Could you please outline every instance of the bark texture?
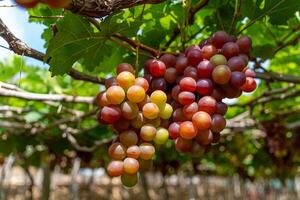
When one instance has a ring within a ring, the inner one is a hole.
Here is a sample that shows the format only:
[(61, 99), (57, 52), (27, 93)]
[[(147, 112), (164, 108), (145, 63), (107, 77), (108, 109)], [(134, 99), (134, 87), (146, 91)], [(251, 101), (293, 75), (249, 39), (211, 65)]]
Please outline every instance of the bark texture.
[(113, 13), (113, 12), (126, 8), (128, 8), (143, 4), (151, 4), (160, 3), (166, 0), (72, 0), (72, 4), (68, 9), (75, 13), (81, 14), (93, 17), (103, 17)]

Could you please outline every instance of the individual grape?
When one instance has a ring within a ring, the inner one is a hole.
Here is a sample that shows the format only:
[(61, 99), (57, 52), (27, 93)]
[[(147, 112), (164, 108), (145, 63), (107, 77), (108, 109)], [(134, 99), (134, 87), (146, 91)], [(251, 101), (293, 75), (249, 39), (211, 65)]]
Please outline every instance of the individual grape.
[(134, 70), (132, 66), (133, 65), (131, 65), (127, 63), (122, 63), (118, 65), (117, 68), (117, 74), (119, 74), (124, 71), (130, 72), (130, 73), (134, 74)]
[(193, 116), (198, 110), (198, 104), (195, 102), (192, 103), (188, 105), (185, 105), (183, 108), (183, 112), (185, 117), (187, 118), (185, 119), (191, 120)]
[(159, 127), (161, 123), (161, 119), (158, 117), (154, 119), (147, 119), (146, 117), (146, 121), (145, 124), (150, 124), (157, 128), (158, 127)]
[(203, 111), (198, 111), (200, 112), (195, 113), (192, 118), (193, 125), (194, 124), (197, 128), (197, 129), (201, 130), (205, 130), (210, 128), (211, 126), (212, 120), (209, 114)]
[(247, 66), (248, 61), (249, 63), (249, 59), (248, 55), (244, 54), (239, 54), (239, 57), (243, 58)]
[(139, 167), (139, 163), (136, 159), (128, 157), (126, 158), (125, 158), (123, 162), (124, 168), (124, 172), (130, 174), (134, 174), (138, 172)]
[(166, 73), (164, 75), (164, 79), (169, 83), (175, 83), (176, 81), (177, 76), (177, 72), (175, 68), (171, 67), (169, 68), (167, 68)]
[(181, 137), (178, 137), (175, 142), (175, 146), (176, 150), (182, 153), (185, 153), (191, 151), (193, 143), (193, 140), (185, 139)]
[(134, 158), (134, 159), (138, 159), (141, 153), (141, 151), (139, 147), (135, 145), (133, 146), (128, 147), (126, 151), (127, 157)]
[(146, 93), (145, 95), (145, 91), (141, 86), (135, 85), (134, 85), (130, 87), (129, 88), (127, 91), (127, 97), (129, 101), (136, 103), (138, 103), (144, 100)]
[(176, 61), (176, 57), (174, 55), (170, 54), (164, 54), (160, 59), (166, 66), (167, 68), (174, 67), (175, 67)]
[(212, 143), (213, 139), (213, 133), (209, 130), (202, 130), (201, 132), (200, 130), (195, 138), (196, 142), (201, 145), (208, 145)]
[(135, 118), (130, 121), (130, 123), (133, 128), (140, 129), (143, 125), (144, 123), (145, 125), (145, 119), (142, 113), (143, 112), (139, 112)]
[(145, 104), (142, 110), (143, 111), (143, 115), (148, 119), (154, 119), (158, 117), (159, 113), (159, 108), (156, 104), (152, 103), (149, 103)]
[(126, 120), (131, 120), (137, 117), (139, 110), (138, 105), (134, 103), (129, 101), (126, 101), (122, 103), (120, 107), (121, 109), (123, 118), (128, 119)]
[(117, 82), (115, 77), (112, 77), (105, 80), (105, 88), (107, 89), (111, 87), (112, 86), (118, 85), (117, 84)]
[(213, 139), (212, 143), (214, 144), (219, 143), (220, 139), (220, 135), (221, 136), (219, 132), (213, 132)]
[(128, 120), (123, 118), (120, 118), (118, 121), (113, 124), (113, 128), (118, 132), (122, 132), (128, 130), (130, 126), (130, 124)]
[(222, 51), (222, 54), (228, 59), (234, 56), (237, 56), (239, 53), (239, 47), (236, 43), (232, 42), (228, 42), (224, 44), (221, 51)]
[(96, 97), (96, 102), (99, 107), (103, 107), (109, 105), (109, 103), (107, 99), (106, 92), (100, 92)]
[(108, 88), (106, 92), (106, 97), (109, 103), (112, 104), (116, 105), (122, 103), (125, 98), (125, 92), (122, 87), (118, 86), (112, 86)]
[(211, 115), (215, 112), (217, 103), (215, 99), (213, 97), (209, 96), (205, 96), (203, 97), (199, 100), (198, 105), (199, 111), (203, 111)]
[(133, 130), (123, 131), (119, 136), (119, 139), (120, 143), (128, 147), (132, 146), (137, 144), (138, 140), (138, 137), (136, 133)]
[(155, 90), (150, 96), (150, 100), (151, 102), (156, 104), (157, 105), (162, 105), (166, 103), (167, 101), (167, 95), (161, 90)]
[(209, 78), (211, 77), (214, 66), (215, 65), (211, 64), (213, 63), (207, 60), (203, 60), (205, 61), (201, 61), (197, 66), (197, 74), (199, 78)]
[(211, 79), (199, 79), (197, 82), (197, 89), (196, 87), (197, 92), (201, 95), (208, 95), (212, 93), (213, 89), (213, 81), (212, 83)]
[(161, 77), (165, 74), (166, 70), (166, 68), (165, 64), (161, 61), (157, 60), (154, 60), (150, 63), (149, 68), (151, 75), (153, 75), (155, 77)]
[(220, 132), (224, 129), (226, 125), (226, 121), (224, 117), (223, 116), (219, 114), (216, 114), (212, 116), (212, 120), (210, 129), (214, 132)]
[(246, 69), (244, 72), (246, 76), (246, 77), (250, 77), (255, 78), (256, 76), (256, 75), (254, 71), (250, 69)]
[(219, 100), (223, 100), (221, 99), (225, 98), (225, 94), (224, 96), (222, 89), (221, 91), (221, 88), (217, 87), (215, 87), (212, 92), (211, 95), (214, 99)]
[(155, 153), (155, 149), (153, 145), (149, 143), (142, 143), (142, 145), (141, 143), (139, 147), (140, 151), (140, 158), (142, 158), (144, 160), (150, 160), (153, 156)]
[(109, 156), (114, 159), (117, 160), (123, 160), (126, 156), (126, 149), (121, 143), (117, 142), (116, 143), (112, 143), (109, 148), (108, 151)]
[(180, 122), (174, 122), (172, 123), (171, 123), (168, 129), (170, 138), (174, 140), (178, 138), (179, 136), (179, 134)]
[(168, 119), (172, 116), (173, 110), (172, 106), (171, 105), (166, 103), (166, 104), (159, 106), (160, 111), (159, 116), (161, 119)]
[(145, 92), (147, 92), (149, 88), (149, 84), (147, 80), (145, 78), (139, 77), (135, 79), (135, 85), (140, 86), (143, 88)]
[(121, 116), (121, 111), (119, 107), (111, 105), (112, 106), (105, 106), (102, 108), (99, 116), (101, 120), (102, 122), (102, 120), (107, 123), (112, 124), (119, 120)]
[(183, 56), (184, 57), (178, 57), (177, 61), (176, 62), (175, 68), (176, 68), (178, 74), (182, 74), (187, 66), (188, 66), (188, 60), (187, 58)]
[(117, 161), (114, 160), (110, 161), (110, 162), (107, 167), (107, 172), (109, 176), (114, 177), (120, 176), (123, 175), (124, 171), (124, 165), (122, 161)]
[(218, 31), (216, 32), (215, 32), (211, 38), (211, 41), (213, 45), (217, 48), (221, 48), (224, 44), (230, 40), (230, 38), (228, 34), (226, 32), (222, 31)]
[(169, 133), (167, 129), (163, 128), (158, 128), (155, 136), (153, 140), (156, 144), (161, 145), (166, 143), (169, 137)]
[(237, 44), (239, 47), (241, 53), (243, 53), (248, 54), (250, 51), (252, 46), (252, 42), (251, 38), (250, 38), (247, 36), (243, 36), (241, 37), (237, 40)]
[(253, 92), (256, 88), (256, 80), (255, 82), (254, 78), (250, 77), (246, 77), (246, 81), (244, 85), (240, 88), (242, 91), (246, 92), (250, 93), (248, 92)]
[(178, 109), (174, 110), (172, 117), (173, 121), (176, 122), (182, 122), (187, 120), (183, 112), (183, 108), (176, 108)]
[(218, 52), (215, 46), (211, 45), (206, 45), (201, 49), (202, 51), (202, 55), (204, 59), (208, 60)]
[(187, 139), (193, 139), (197, 134), (198, 130), (196, 126), (190, 121), (185, 121), (180, 124), (179, 133), (182, 138)]
[(150, 74), (150, 65), (153, 61), (155, 59), (149, 59), (145, 62), (144, 67), (144, 73), (146, 74)]
[(153, 140), (156, 134), (156, 130), (157, 131), (155, 127), (153, 125), (149, 124), (145, 124), (145, 125), (141, 127), (140, 134), (140, 138), (143, 140), (148, 142)]
[(243, 70), (246, 66), (247, 64), (244, 59), (243, 57), (239, 56), (233, 56), (235, 57), (231, 57), (228, 61), (228, 66), (232, 72), (235, 71), (243, 71)]
[(127, 90), (127, 89), (135, 84), (135, 78), (133, 74), (129, 72), (125, 71), (123, 72), (122, 72), (117, 76), (116, 80), (118, 85), (122, 87), (123, 89)]
[(180, 87), (181, 86), (177, 85), (173, 87), (171, 93), (173, 99), (177, 101), (178, 101), (178, 96), (180, 92), (181, 92)]
[(195, 67), (192, 67), (191, 66), (187, 67), (184, 71), (184, 73), (183, 73), (185, 77), (190, 77), (196, 80), (198, 79), (197, 70)]
[(163, 78), (155, 78), (157, 79), (153, 79), (151, 83), (151, 91), (160, 90), (165, 91), (167, 88), (167, 83), (165, 79)]
[(193, 78), (189, 77), (186, 77), (182, 79), (179, 84), (180, 88), (181, 91), (185, 91), (194, 92), (196, 90), (197, 84), (196, 86), (196, 82)]
[(215, 82), (219, 84), (225, 84), (229, 82), (231, 77), (231, 70), (227, 67), (229, 66), (224, 65), (220, 65), (216, 67), (215, 67), (212, 74), (212, 77)]
[(193, 103), (195, 100), (195, 95), (191, 92), (185, 91), (183, 91), (179, 93), (178, 98), (179, 103), (181, 103), (183, 105), (187, 105)]
[(244, 73), (243, 72), (239, 72), (235, 71), (236, 72), (232, 72), (231, 75), (230, 84), (235, 87), (238, 88), (242, 86), (243, 86), (246, 81), (246, 77)]
[(152, 159), (146, 160), (139, 158), (139, 160), (138, 160), (140, 164), (140, 170), (143, 171), (147, 171), (153, 168), (153, 161)]
[(135, 186), (138, 182), (138, 178), (137, 174), (130, 174), (124, 173), (121, 177), (121, 181), (124, 186), (127, 187), (131, 188), (131, 187)]
[(191, 51), (195, 51), (193, 50), (199, 51), (202, 49), (197, 45), (192, 45), (190, 46), (189, 47), (185, 49), (184, 55), (186, 55)]
[(151, 74), (144, 74), (143, 78), (146, 79), (150, 86), (151, 81), (152, 83), (153, 77)]
[(228, 107), (226, 104), (221, 101), (219, 102), (217, 102), (216, 111), (215, 112), (216, 114), (225, 115), (227, 111)]
[(210, 58), (210, 62), (214, 65), (212, 66), (225, 65), (227, 64), (227, 60), (225, 56), (221, 54), (217, 54), (215, 55)]
[(143, 101), (139, 102), (138, 105), (139, 109), (142, 110), (143, 106), (148, 103), (150, 103), (150, 97), (147, 95), (145, 95), (145, 99), (144, 97)]
[(203, 60), (203, 58), (201, 50), (195, 49), (193, 49), (189, 51), (188, 52), (187, 54), (188, 64), (193, 66), (197, 66), (199, 62)]
[(222, 85), (222, 89), (224, 94), (225, 94), (226, 98), (229, 98), (230, 99), (239, 97), (242, 93), (240, 89), (230, 85), (231, 84), (224, 84), (226, 85)]

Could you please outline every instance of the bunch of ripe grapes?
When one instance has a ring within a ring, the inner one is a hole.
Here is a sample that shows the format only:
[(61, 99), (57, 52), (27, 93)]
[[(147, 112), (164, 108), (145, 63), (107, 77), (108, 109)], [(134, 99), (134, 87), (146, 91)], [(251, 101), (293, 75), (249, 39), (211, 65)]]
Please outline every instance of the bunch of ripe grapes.
[(40, 3), (42, 3), (46, 4), (50, 7), (55, 9), (56, 8), (64, 8), (68, 7), (71, 3), (71, 0), (15, 0), (16, 2), (16, 3), (25, 8), (32, 8), (36, 6)]
[(117, 77), (108, 79), (105, 84), (107, 90), (98, 94), (97, 102), (101, 109), (98, 115), (98, 121), (103, 124), (109, 124), (119, 134), (117, 139), (109, 148), (108, 153), (113, 160), (106, 166), (109, 176), (121, 176), (121, 180), (124, 185), (130, 187), (137, 183), (137, 174), (141, 166), (152, 159), (155, 152), (154, 144), (159, 145), (166, 143), (169, 138), (175, 140), (175, 149), (182, 153), (189, 152), (198, 147), (207, 146), (219, 140), (220, 133), (226, 126), (226, 121), (224, 117), (227, 111), (227, 106), (222, 100), (226, 98), (237, 98), (244, 92), (252, 92), (256, 89), (255, 72), (247, 68), (248, 61), (252, 43), (250, 37), (244, 36), (237, 39), (230, 36), (224, 31), (218, 31), (210, 38), (197, 45), (190, 46), (185, 51), (177, 56), (169, 54), (164, 55), (158, 59), (149, 59), (144, 66), (144, 77), (135, 78), (132, 66), (126, 63), (120, 64), (117, 68)]

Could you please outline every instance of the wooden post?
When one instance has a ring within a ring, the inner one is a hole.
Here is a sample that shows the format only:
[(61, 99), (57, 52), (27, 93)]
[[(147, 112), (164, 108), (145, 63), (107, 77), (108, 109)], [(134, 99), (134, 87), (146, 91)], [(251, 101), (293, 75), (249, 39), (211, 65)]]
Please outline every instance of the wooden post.
[(42, 194), (41, 199), (44, 200), (48, 200), (50, 196), (50, 189), (51, 177), (50, 177), (51, 175), (50, 168), (48, 163), (46, 163), (42, 165), (43, 180), (42, 181)]
[(74, 161), (71, 173), (71, 177), (70, 190), (70, 199), (73, 200), (79, 200), (79, 187), (77, 181), (77, 176), (80, 168), (80, 164), (81, 162), (80, 158), (75, 158)]
[(10, 177), (11, 172), (13, 163), (14, 163), (15, 159), (15, 157), (11, 154), (5, 159), (0, 175), (0, 199), (7, 199), (7, 192), (5, 190), (4, 184), (6, 180), (6, 177)]

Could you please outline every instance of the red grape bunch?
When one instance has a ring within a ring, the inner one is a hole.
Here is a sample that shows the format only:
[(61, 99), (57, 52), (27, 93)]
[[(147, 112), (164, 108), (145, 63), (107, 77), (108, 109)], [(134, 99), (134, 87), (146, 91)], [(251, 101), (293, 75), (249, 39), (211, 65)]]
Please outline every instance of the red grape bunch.
[(109, 124), (118, 134), (118, 139), (111, 144), (108, 150), (108, 154), (113, 160), (108, 164), (107, 169), (108, 174), (113, 177), (120, 176), (123, 184), (128, 187), (134, 186), (137, 182), (137, 174), (142, 165), (149, 164), (155, 152), (154, 144), (161, 145), (165, 143), (169, 137), (168, 130), (162, 126), (164, 121), (169, 119), (173, 112), (172, 106), (167, 103), (167, 95), (161, 90), (154, 90), (149, 97), (146, 93), (150, 87), (147, 80), (140, 77), (136, 78), (133, 74), (133, 69), (131, 65), (126, 63), (121, 63), (117, 69), (117, 77), (106, 80), (106, 91), (99, 93), (96, 99), (97, 103), (100, 107), (100, 111), (98, 115), (98, 121), (103, 124)]
[(174, 110), (168, 129), (171, 139), (175, 140), (175, 148), (180, 152), (188, 152), (193, 151), (200, 146), (206, 146), (218, 141), (220, 137), (220, 132), (226, 127), (226, 121), (224, 117), (227, 111), (227, 105), (221, 100), (225, 98), (237, 98), (244, 92), (252, 92), (256, 89), (255, 74), (252, 70), (247, 68), (248, 61), (252, 43), (251, 39), (247, 36), (243, 36), (237, 39), (229, 35), (223, 31), (219, 31), (213, 34), (211, 38), (205, 40), (198, 45), (193, 45), (187, 48), (185, 52), (176, 57), (169, 54), (164, 55), (158, 60), (150, 60), (145, 63), (145, 77), (150, 84), (150, 90), (161, 89), (171, 96), (169, 102), (172, 106)]
[(255, 72), (247, 67), (252, 43), (250, 37), (244, 36), (237, 39), (222, 31), (218, 31), (198, 45), (193, 45), (177, 56), (169, 54), (165, 54), (158, 59), (149, 59), (144, 66), (144, 77), (135, 77), (131, 64), (123, 63), (117, 67), (117, 77), (105, 80), (106, 91), (99, 93), (96, 100), (100, 110), (98, 117), (99, 122), (111, 126), (119, 135), (109, 148), (108, 153), (112, 160), (107, 167), (108, 174), (113, 177), (120, 176), (124, 186), (131, 187), (137, 183), (139, 170), (150, 164), (155, 152), (155, 145), (163, 145), (169, 138), (175, 140), (175, 149), (182, 153), (191, 152), (198, 153), (196, 151), (219, 141), (220, 133), (226, 126), (226, 121), (224, 117), (227, 111), (227, 106), (222, 100), (226, 98), (237, 98), (244, 92), (251, 92), (256, 89)]

